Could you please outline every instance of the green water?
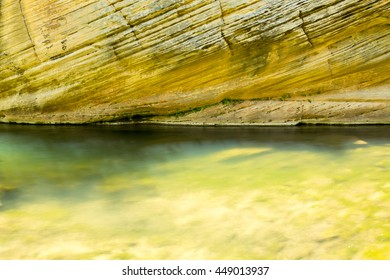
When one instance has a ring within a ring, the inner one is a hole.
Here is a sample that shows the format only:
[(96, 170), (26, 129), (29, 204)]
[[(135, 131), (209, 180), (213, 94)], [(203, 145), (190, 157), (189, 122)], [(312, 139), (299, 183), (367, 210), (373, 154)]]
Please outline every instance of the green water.
[(71, 126), (65, 127), (0, 125), (0, 132), (0, 219), (0, 259), (390, 259), (390, 126), (357, 127), (236, 128), (200, 128), (135, 126), (95, 127)]

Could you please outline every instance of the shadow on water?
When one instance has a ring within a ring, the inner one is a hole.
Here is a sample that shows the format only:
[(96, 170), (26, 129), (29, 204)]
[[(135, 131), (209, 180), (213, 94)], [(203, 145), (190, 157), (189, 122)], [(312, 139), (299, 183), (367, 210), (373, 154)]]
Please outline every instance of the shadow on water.
[(307, 126), (285, 127), (198, 127), (176, 126), (148, 125), (128, 125), (106, 126), (54, 126), (16, 125), (0, 124), (0, 135), (11, 135), (16, 138), (21, 137), (32, 140), (46, 142), (49, 146), (52, 142), (56, 145), (63, 143), (75, 142), (101, 145), (110, 149), (114, 152), (116, 147), (127, 146), (137, 140), (137, 144), (142, 146), (168, 144), (193, 141), (251, 141), (267, 143), (284, 144), (289, 143), (294, 144), (305, 144), (333, 148), (337, 148), (345, 144), (349, 144), (351, 139), (363, 139), (366, 141), (378, 141), (390, 139), (390, 126)]

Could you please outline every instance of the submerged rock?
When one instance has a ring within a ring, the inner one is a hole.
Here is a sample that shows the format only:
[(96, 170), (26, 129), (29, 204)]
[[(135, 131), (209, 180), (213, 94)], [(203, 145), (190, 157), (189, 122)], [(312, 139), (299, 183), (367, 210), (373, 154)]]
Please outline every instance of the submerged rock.
[(0, 183), (0, 191), (10, 191), (15, 189), (15, 186), (7, 184), (4, 184)]
[[(0, 5), (0, 121), (32, 123), (85, 123), (111, 121), (144, 121), (178, 123), (228, 123), (293, 124), (301, 122), (318, 123), (390, 123), (389, 46), (389, 2), (373, 0), (266, 1), (254, 0), (156, 0), (138, 1), (116, 0), (103, 1), (99, 0), (75, 1), (36, 0), (24, 1), (3, 0)], [(247, 100), (240, 103), (225, 103), (221, 100)]]
[(4, 196), (6, 192), (9, 192), (16, 189), (16, 187), (12, 185), (6, 184), (4, 184), (0, 183), (0, 207), (3, 207), (3, 202)]
[(362, 140), (357, 140), (353, 143), (356, 145), (364, 145), (368, 144), (366, 141)]

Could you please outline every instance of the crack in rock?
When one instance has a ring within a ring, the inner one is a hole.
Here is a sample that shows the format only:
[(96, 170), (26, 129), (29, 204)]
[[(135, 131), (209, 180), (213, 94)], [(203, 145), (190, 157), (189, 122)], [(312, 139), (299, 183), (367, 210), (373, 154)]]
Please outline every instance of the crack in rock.
[(302, 22), (300, 26), (304, 33), (307, 39), (307, 40), (311, 46), (315, 46), (314, 45), (309, 35), (308, 34), (306, 27), (306, 23), (305, 23), (302, 11), (299, 11), (299, 18), (300, 18)]

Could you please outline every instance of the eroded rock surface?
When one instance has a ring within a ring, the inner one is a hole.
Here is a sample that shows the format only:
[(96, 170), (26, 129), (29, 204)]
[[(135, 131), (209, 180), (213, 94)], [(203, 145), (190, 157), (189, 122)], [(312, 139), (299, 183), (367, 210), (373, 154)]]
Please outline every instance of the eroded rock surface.
[[(390, 58), (390, 2), (386, 0), (289, 0), (147, 0), (143, 1), (123, 0), (2, 0), (1, 4), (0, 25), (0, 121), (34, 123), (85, 123), (124, 120), (186, 123), (294, 123), (299, 122), (390, 123), (389, 98)], [(233, 99), (241, 101), (227, 104), (220, 101)]]

